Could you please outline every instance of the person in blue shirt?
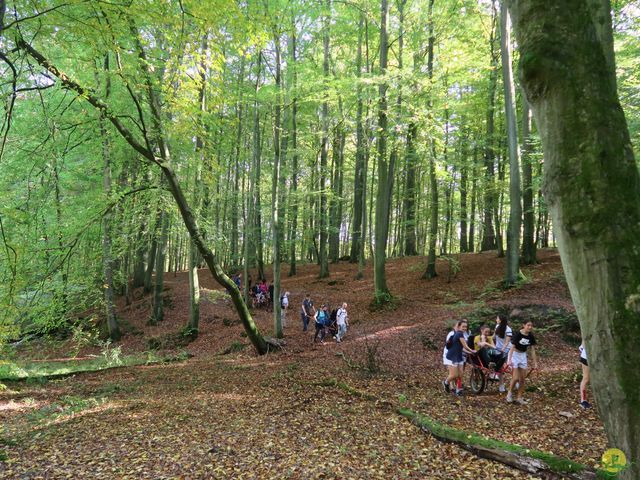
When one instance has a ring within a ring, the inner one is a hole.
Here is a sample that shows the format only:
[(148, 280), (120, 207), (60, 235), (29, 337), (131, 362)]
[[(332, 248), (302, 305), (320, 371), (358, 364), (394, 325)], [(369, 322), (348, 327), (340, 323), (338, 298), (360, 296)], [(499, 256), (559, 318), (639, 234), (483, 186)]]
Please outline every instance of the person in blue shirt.
[(322, 304), (316, 316), (315, 321), (315, 328), (314, 343), (318, 341), (324, 345), (324, 338), (326, 334), (326, 326), (329, 320), (329, 316), (328, 307), (324, 304)]
[(457, 380), (462, 378), (464, 365), (463, 352), (474, 354), (476, 352), (468, 347), (464, 335), (468, 329), (468, 323), (465, 321), (461, 321), (457, 331), (452, 335), (448, 341), (446, 357), (451, 363), (448, 367), (449, 371), (449, 375), (442, 383), (444, 388), (447, 393), (451, 391), (452, 386), (455, 385), (455, 394), (461, 397), (462, 393), (461, 384), (458, 384)]

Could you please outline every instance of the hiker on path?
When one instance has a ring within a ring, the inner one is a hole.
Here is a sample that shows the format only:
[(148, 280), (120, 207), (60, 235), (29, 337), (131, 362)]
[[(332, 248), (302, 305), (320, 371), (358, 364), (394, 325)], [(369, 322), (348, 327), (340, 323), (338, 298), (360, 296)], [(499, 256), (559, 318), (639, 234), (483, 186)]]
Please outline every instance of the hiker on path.
[(444, 388), (447, 393), (451, 391), (452, 386), (455, 385), (455, 395), (462, 396), (463, 392), (461, 384), (464, 363), (463, 353), (472, 354), (477, 353), (468, 347), (464, 335), (468, 329), (468, 322), (465, 320), (459, 322), (459, 328), (450, 339), (448, 345), (448, 349), (446, 357), (451, 363), (448, 367), (449, 371), (449, 375), (442, 383)]
[(445, 340), (445, 344), (443, 350), (443, 365), (448, 367), (454, 365), (447, 357), (448, 348), (451, 344), (450, 342), (451, 338), (458, 330), (462, 321), (458, 320), (454, 325), (451, 331), (447, 335)]
[(315, 321), (315, 328), (314, 343), (319, 341), (322, 344), (324, 344), (324, 338), (326, 334), (326, 326), (329, 320), (329, 314), (327, 306), (323, 304), (317, 314)]
[(282, 328), (286, 327), (286, 312), (289, 307), (289, 298), (290, 292), (286, 291), (285, 292), (282, 296), (280, 302), (281, 308), (281, 312)]
[(516, 403), (523, 404), (528, 403), (522, 398), (525, 386), (526, 371), (528, 367), (527, 351), (531, 351), (533, 369), (537, 369), (537, 361), (535, 349), (536, 340), (532, 333), (533, 325), (533, 321), (527, 321), (523, 326), (523, 328), (514, 334), (511, 340), (512, 347), (509, 352), (508, 363), (512, 366), (513, 372), (511, 382), (507, 393), (506, 400), (509, 403), (514, 402), (513, 395), (514, 387), (518, 384)]
[(307, 331), (310, 318), (311, 314), (311, 310), (313, 307), (313, 302), (310, 297), (310, 294), (307, 293), (302, 303), (301, 313), (301, 317), (303, 324), (303, 332)]
[[(496, 326), (494, 334), (494, 340), (496, 348), (503, 356), (506, 360), (508, 356), (508, 353), (511, 347), (512, 329), (508, 325), (508, 317), (503, 314), (499, 314), (496, 318)], [(500, 373), (495, 373), (495, 375), (499, 380), (499, 392), (505, 392), (506, 390), (504, 384), (504, 376)]]
[(345, 301), (337, 312), (336, 319), (338, 327), (338, 334), (334, 337), (337, 343), (340, 343), (347, 331), (347, 328), (349, 324), (348, 321), (347, 303)]

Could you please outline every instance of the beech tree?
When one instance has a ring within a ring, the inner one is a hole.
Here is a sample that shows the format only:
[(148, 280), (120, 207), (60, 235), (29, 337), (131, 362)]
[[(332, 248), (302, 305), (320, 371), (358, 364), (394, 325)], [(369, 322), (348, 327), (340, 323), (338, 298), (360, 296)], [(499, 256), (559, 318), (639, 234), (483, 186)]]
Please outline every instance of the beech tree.
[(576, 309), (588, 354), (593, 387), (611, 446), (623, 450), (628, 460), (628, 467), (618, 475), (625, 479), (640, 479), (640, 388), (640, 352), (635, 344), (640, 332), (640, 250), (637, 245), (640, 234), (640, 177), (632, 148), (626, 120), (618, 97), (613, 46), (610, 0), (509, 0), (509, 5), (520, 50), (520, 76), (541, 137), (544, 154), (544, 192), (553, 220), (566, 277)]

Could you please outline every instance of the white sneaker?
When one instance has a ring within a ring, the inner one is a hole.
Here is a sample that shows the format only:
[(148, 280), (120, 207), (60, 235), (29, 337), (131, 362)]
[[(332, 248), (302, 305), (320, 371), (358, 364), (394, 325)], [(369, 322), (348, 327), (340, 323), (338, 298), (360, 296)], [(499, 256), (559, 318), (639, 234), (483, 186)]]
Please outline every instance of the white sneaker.
[(502, 393), (506, 392), (506, 389), (504, 385), (500, 385), (499, 388), (499, 392)]
[(506, 397), (506, 402), (509, 403), (513, 403), (513, 400), (511, 392), (509, 392)]

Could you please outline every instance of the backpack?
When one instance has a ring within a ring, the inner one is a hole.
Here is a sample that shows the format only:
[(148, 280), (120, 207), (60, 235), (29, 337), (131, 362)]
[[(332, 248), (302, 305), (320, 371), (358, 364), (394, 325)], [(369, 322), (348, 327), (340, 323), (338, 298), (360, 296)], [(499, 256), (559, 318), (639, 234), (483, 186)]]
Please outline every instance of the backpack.
[(332, 324), (336, 322), (337, 320), (337, 314), (338, 310), (337, 309), (333, 309), (331, 312), (330, 317), (330, 323)]
[(316, 320), (317, 323), (321, 325), (325, 325), (326, 321), (326, 313), (322, 310), (320, 310), (317, 315)]

